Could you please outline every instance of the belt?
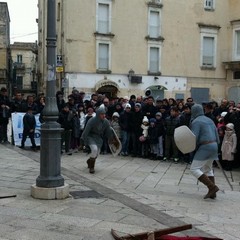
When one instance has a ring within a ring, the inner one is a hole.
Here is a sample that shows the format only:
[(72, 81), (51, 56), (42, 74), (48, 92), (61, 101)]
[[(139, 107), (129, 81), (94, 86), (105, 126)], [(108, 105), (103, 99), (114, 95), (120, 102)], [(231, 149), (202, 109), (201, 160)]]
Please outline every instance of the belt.
[(212, 143), (215, 143), (217, 141), (204, 141), (200, 143), (200, 145), (204, 145)]

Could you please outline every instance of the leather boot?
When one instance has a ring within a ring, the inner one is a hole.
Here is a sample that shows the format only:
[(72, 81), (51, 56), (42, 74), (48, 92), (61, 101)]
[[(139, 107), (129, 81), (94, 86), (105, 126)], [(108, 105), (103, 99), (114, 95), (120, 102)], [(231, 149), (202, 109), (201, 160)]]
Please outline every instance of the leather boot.
[(96, 158), (89, 158), (87, 161), (88, 166), (89, 170), (89, 173), (93, 174), (94, 172), (95, 174), (94, 166), (95, 168), (95, 162)]
[(205, 196), (204, 199), (211, 198), (212, 195), (216, 193), (219, 189), (205, 174), (203, 174), (197, 179), (201, 182), (208, 187), (209, 191), (208, 192)]
[[(215, 180), (214, 176), (208, 176), (208, 177), (213, 184), (215, 184)], [(216, 196), (216, 192), (210, 196), (211, 199), (215, 199), (217, 195)]]

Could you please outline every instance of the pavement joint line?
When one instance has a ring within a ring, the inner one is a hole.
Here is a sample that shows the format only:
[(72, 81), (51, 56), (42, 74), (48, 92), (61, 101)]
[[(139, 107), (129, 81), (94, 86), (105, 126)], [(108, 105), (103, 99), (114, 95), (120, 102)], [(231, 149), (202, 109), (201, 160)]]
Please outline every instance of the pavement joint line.
[[(64, 167), (61, 167), (63, 175), (64, 175), (73, 180), (80, 183), (89, 188), (115, 201), (119, 202), (132, 209), (168, 227), (180, 226), (181, 225), (186, 225), (186, 222), (180, 220), (180, 217), (173, 217), (169, 215), (146, 204), (144, 204), (123, 194), (102, 185), (87, 178), (83, 176), (79, 175), (79, 173), (68, 169)], [(23, 151), (19, 149), (12, 145), (6, 145), (6, 147), (23, 155), (36, 162), (40, 162), (39, 152), (32, 152), (29, 156), (29, 151)], [(195, 224), (192, 229), (188, 230), (188, 235), (191, 231), (191, 235), (194, 236), (214, 237), (214, 236), (200, 229), (197, 229)]]

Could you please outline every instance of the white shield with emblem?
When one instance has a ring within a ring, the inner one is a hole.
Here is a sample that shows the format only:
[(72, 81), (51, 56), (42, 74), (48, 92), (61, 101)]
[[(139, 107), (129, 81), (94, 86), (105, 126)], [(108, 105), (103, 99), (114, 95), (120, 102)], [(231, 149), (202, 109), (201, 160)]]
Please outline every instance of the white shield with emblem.
[(177, 127), (174, 132), (174, 138), (176, 145), (180, 151), (184, 154), (192, 152), (196, 149), (196, 137), (193, 133), (188, 127), (184, 125), (184, 126)]
[(113, 135), (111, 139), (108, 139), (108, 143), (110, 150), (114, 157), (118, 155), (121, 152), (122, 146), (121, 142), (118, 137), (116, 133), (112, 127), (111, 129), (113, 133)]

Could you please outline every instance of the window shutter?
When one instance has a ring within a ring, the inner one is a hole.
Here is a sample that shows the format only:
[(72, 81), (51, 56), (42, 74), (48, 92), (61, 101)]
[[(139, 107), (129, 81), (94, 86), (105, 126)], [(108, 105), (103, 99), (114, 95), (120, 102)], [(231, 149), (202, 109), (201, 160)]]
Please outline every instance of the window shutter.
[(159, 48), (153, 47), (151, 47), (150, 50), (150, 64), (149, 71), (153, 73), (158, 72), (159, 72)]
[(214, 38), (212, 37), (204, 37), (203, 40), (203, 57), (202, 62), (203, 66), (213, 66), (214, 64)]
[(109, 33), (109, 5), (107, 4), (99, 4), (98, 9), (99, 13), (98, 11), (98, 32), (101, 33)]
[(150, 17), (149, 21), (150, 19), (149, 26), (149, 33), (150, 37), (155, 38), (159, 37), (160, 33), (159, 35), (159, 12), (154, 11), (150, 11)]
[(109, 61), (109, 45), (107, 44), (99, 44), (99, 69), (109, 69), (108, 63)]

